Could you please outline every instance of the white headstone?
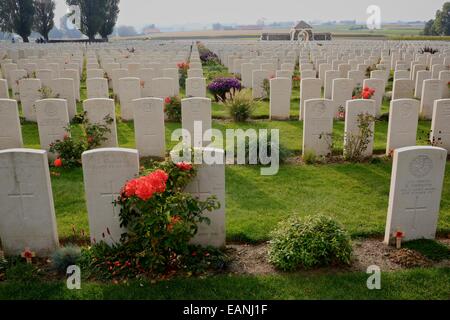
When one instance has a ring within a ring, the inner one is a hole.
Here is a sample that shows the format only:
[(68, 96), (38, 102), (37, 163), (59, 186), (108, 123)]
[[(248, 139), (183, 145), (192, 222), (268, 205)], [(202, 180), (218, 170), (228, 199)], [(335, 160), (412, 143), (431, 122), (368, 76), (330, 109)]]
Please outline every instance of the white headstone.
[(132, 102), (133, 100), (141, 98), (141, 94), (140, 79), (138, 78), (133, 78), (129, 77), (127, 78), (123, 78), (119, 79), (119, 92), (121, 111), (121, 115), (122, 119), (126, 121), (133, 120), (133, 106)]
[(56, 95), (61, 99), (66, 99), (67, 103), (69, 115), (69, 119), (71, 119), (75, 116), (77, 112), (76, 105), (75, 88), (73, 80), (68, 78), (59, 78), (51, 80), (51, 85), (52, 93)]
[(206, 79), (204, 78), (187, 78), (186, 81), (186, 96), (189, 97), (206, 97)]
[(400, 99), (398, 100), (392, 100), (390, 106), (388, 129), (388, 133), (386, 153), (388, 155), (392, 153), (395, 149), (417, 145), (416, 144), (420, 102), (414, 99)]
[(311, 100), (306, 100), (304, 106), (303, 140), (303, 156), (308, 152), (313, 152), (317, 157), (331, 155), (334, 111), (334, 105), (331, 100), (321, 99), (313, 99)]
[(87, 94), (88, 99), (97, 98), (109, 98), (109, 94), (108, 83), (107, 79), (103, 78), (89, 78), (86, 80)]
[(442, 99), (434, 101), (434, 107), (432, 121), (431, 130), (431, 134), (430, 139), (433, 145), (443, 148), (450, 152), (450, 99)]
[(82, 157), (84, 184), (89, 220), (90, 237), (92, 243), (98, 243), (102, 241), (110, 245), (119, 242), (124, 229), (120, 227), (120, 205), (114, 205), (125, 183), (138, 175), (139, 171), (139, 155), (137, 150), (118, 148), (107, 148), (92, 150), (83, 153)]
[(59, 245), (53, 199), (47, 155), (45, 150), (15, 149), (0, 151), (0, 235), (3, 249), (7, 255), (19, 255), (27, 248), (42, 256), (49, 256)]
[(300, 86), (300, 120), (302, 120), (304, 116), (304, 109), (305, 101), (308, 100), (313, 99), (317, 99), (321, 98), (322, 82), (320, 79), (301, 79)]
[(394, 80), (393, 85), (392, 99), (394, 100), (403, 99), (412, 99), (414, 96), (414, 82), (413, 80), (403, 79), (397, 79), (399, 80)]
[[(110, 131), (105, 134), (104, 138), (108, 139), (102, 142), (100, 147), (105, 148), (114, 147), (118, 146), (117, 134), (115, 114), (115, 104), (114, 100), (110, 99), (100, 98), (94, 98), (92, 99), (88, 99), (83, 102), (83, 107), (88, 119), (91, 124), (107, 125)], [(108, 120), (112, 121), (112, 123), (107, 124)]]
[(270, 119), (275, 120), (289, 120), (290, 116), (290, 107), (292, 88), (292, 83), (290, 78), (274, 78), (270, 80)]
[(447, 153), (447, 151), (441, 148), (420, 146), (422, 147), (408, 147), (397, 149), (394, 152), (389, 202), (384, 243), (390, 244), (398, 231), (404, 234), (403, 242), (418, 239), (434, 239), (436, 231), (440, 207), (441, 198)]
[(165, 154), (165, 137), (164, 114), (164, 100), (159, 98), (141, 98), (133, 101), (134, 109), (134, 123), (136, 147), (141, 157), (153, 157), (164, 158)]
[[(50, 144), (51, 144), (58, 140), (63, 140), (65, 135), (67, 134), (66, 129), (69, 125), (69, 117), (66, 100), (60, 99), (46, 99), (42, 100), (35, 101), (36, 112), (38, 127), (41, 148), (49, 152)], [(49, 154), (49, 158), (53, 158), (54, 154)]]
[(429, 79), (424, 81), (422, 91), (422, 97), (420, 111), (422, 117), (426, 119), (431, 119), (433, 114), (434, 101), (438, 100), (442, 98), (442, 81), (440, 80)]
[(196, 134), (203, 136), (205, 131), (211, 129), (212, 125), (212, 120), (211, 99), (207, 98), (188, 98), (182, 100), (182, 128), (186, 130), (190, 135), (190, 139), (184, 135), (183, 140), (187, 145), (195, 147), (203, 147), (201, 142), (196, 143), (194, 136), (194, 124), (201, 125), (201, 131), (197, 130)]
[(22, 148), (23, 144), (22, 135), (17, 102), (16, 100), (4, 99), (0, 99), (0, 150), (7, 149)]

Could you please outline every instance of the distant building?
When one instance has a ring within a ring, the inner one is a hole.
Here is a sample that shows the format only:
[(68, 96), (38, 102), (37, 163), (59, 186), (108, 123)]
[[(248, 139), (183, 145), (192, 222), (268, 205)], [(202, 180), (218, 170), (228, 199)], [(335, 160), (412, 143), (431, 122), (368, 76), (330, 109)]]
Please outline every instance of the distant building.
[(268, 41), (325, 41), (332, 40), (332, 33), (317, 33), (313, 32), (313, 27), (303, 21), (301, 21), (294, 25), (289, 32), (279, 33), (262, 33), (261, 40)]

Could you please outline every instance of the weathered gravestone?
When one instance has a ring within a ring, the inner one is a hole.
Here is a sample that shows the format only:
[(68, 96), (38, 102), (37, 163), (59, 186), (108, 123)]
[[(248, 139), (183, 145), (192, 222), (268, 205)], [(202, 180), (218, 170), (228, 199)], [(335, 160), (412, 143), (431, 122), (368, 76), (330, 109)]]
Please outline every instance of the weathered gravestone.
[(0, 98), (3, 99), (9, 99), (9, 94), (7, 80), (5, 79), (0, 79)]
[(384, 244), (392, 243), (397, 232), (402, 232), (404, 235), (403, 241), (408, 241), (418, 239), (434, 239), (437, 227), (447, 154), (447, 151), (441, 148), (423, 146), (425, 147), (414, 147), (397, 148), (394, 152), (393, 166), (392, 171), (388, 212), (385, 233)]
[(218, 163), (210, 164), (204, 161), (203, 165), (199, 165), (196, 177), (189, 184), (185, 190), (202, 200), (210, 196), (216, 196), (220, 204), (220, 208), (211, 212), (205, 212), (204, 216), (210, 219), (210, 224), (204, 222), (198, 226), (198, 233), (191, 242), (197, 245), (219, 247), (225, 246), (226, 235), (225, 230), (225, 210), (226, 206), (225, 201), (225, 161), (224, 150), (209, 148), (203, 148), (203, 154), (209, 156), (219, 159)]
[(438, 80), (428, 79), (423, 82), (422, 95), (420, 110), (421, 116), (426, 119), (431, 119), (433, 114), (434, 101), (438, 100), (442, 98), (442, 81)]
[(50, 176), (47, 155), (44, 150), (17, 149), (0, 150), (0, 235), (3, 249), (7, 255), (19, 255), (27, 248), (42, 256), (49, 256), (59, 245)]
[(206, 79), (204, 78), (187, 78), (186, 81), (186, 96), (189, 97), (206, 97)]
[[(69, 117), (66, 100), (60, 99), (45, 99), (43, 100), (39, 100), (35, 102), (36, 112), (40, 142), (41, 148), (49, 152), (50, 144), (51, 144), (58, 140), (63, 140), (67, 133), (66, 129), (69, 125)], [(49, 158), (53, 159), (55, 155), (49, 153)]]
[(434, 102), (434, 108), (432, 120), (431, 131), (430, 139), (433, 145), (443, 148), (450, 152), (450, 99), (441, 99)]
[[(183, 134), (183, 142), (189, 146), (196, 147), (203, 147), (203, 146), (202, 139), (199, 138), (204, 136), (205, 131), (211, 129), (212, 117), (211, 103), (211, 99), (207, 98), (188, 98), (182, 100), (182, 128), (187, 131)], [(197, 139), (195, 139), (194, 133), (197, 134)], [(194, 131), (195, 126), (197, 126), (197, 130)], [(205, 143), (210, 143), (207, 141), (203, 141)], [(187, 134), (189, 133), (190, 137)]]
[(346, 149), (350, 147), (350, 143), (354, 145), (357, 139), (368, 139), (367, 148), (362, 152), (361, 156), (366, 157), (372, 156), (373, 152), (373, 145), (374, 139), (375, 125), (373, 120), (370, 125), (369, 128), (373, 135), (366, 137), (361, 137), (360, 122), (360, 118), (363, 116), (375, 117), (375, 101), (371, 100), (357, 99), (359, 100), (349, 100), (346, 104), (344, 138), (344, 156), (346, 153)]
[(335, 117), (338, 117), (340, 108), (345, 108), (346, 103), (348, 100), (352, 100), (353, 92), (355, 84), (352, 79), (343, 78), (333, 79), (332, 94), (332, 100), (335, 106)]
[(174, 94), (175, 90), (174, 86), (174, 82), (172, 78), (154, 78), (151, 83), (151, 93), (152, 97), (154, 97), (164, 99), (167, 97), (172, 97)]
[(103, 78), (88, 78), (86, 81), (87, 91), (87, 95), (88, 99), (97, 98), (109, 98), (109, 94), (108, 83), (107, 79)]
[(133, 106), (132, 102), (133, 100), (141, 98), (141, 94), (140, 79), (136, 78), (129, 77), (127, 78), (123, 78), (119, 79), (119, 92), (121, 111), (121, 115), (122, 119), (126, 121), (133, 120)]
[(21, 79), (19, 82), (19, 89), (23, 115), (27, 121), (36, 122), (36, 117), (35, 102), (41, 99), (41, 81), (38, 79)]
[(264, 79), (269, 80), (270, 74), (270, 72), (266, 70), (254, 70), (252, 73), (252, 87), (253, 89), (252, 94), (254, 99), (265, 98), (267, 94), (264, 89)]
[(288, 120), (290, 117), (290, 105), (292, 89), (292, 83), (290, 78), (275, 78), (270, 80), (270, 120)]
[(164, 158), (165, 154), (165, 137), (164, 114), (164, 100), (159, 98), (144, 98), (140, 99), (133, 100), (134, 110), (134, 123), (135, 133), (136, 149), (138, 150), (141, 157), (153, 157)]
[(403, 79), (397, 79), (399, 80), (394, 80), (393, 85), (393, 89), (392, 98), (393, 100), (404, 99), (412, 99), (414, 96), (414, 87), (415, 85), (413, 80)]
[(5, 149), (22, 148), (23, 144), (21, 128), (19, 115), (17, 101), (8, 99), (0, 99), (0, 150)]
[(304, 109), (305, 101), (312, 99), (317, 99), (321, 98), (322, 81), (319, 79), (302, 79), (300, 83), (300, 119), (301, 121), (304, 117)]
[(77, 112), (76, 107), (76, 102), (75, 91), (74, 80), (67, 78), (58, 78), (51, 81), (51, 85), (52, 93), (56, 95), (58, 98), (66, 100), (69, 114), (69, 119), (73, 119)]
[(96, 124), (105, 125), (109, 128), (110, 132), (106, 132), (104, 136), (106, 140), (101, 143), (100, 148), (117, 147), (118, 145), (116, 124), (115, 113), (115, 105), (114, 100), (110, 99), (98, 98), (93, 99), (88, 99), (83, 102), (83, 107), (86, 114), (87, 118), (91, 124)]
[(400, 99), (398, 100), (392, 100), (390, 106), (387, 143), (386, 154), (389, 155), (396, 149), (416, 145), (417, 132), (419, 116), (419, 112), (420, 102), (414, 99)]
[(82, 158), (84, 182), (85, 191), (89, 221), (90, 237), (92, 243), (104, 242), (111, 245), (119, 242), (124, 229), (120, 227), (120, 206), (115, 204), (125, 183), (138, 175), (139, 171), (139, 155), (137, 150), (118, 148), (107, 148), (92, 150), (83, 153)]
[(303, 146), (302, 150), (304, 155), (311, 151), (315, 156), (322, 157), (330, 155), (332, 151), (332, 136), (333, 130), (334, 106), (331, 100), (323, 99), (314, 99), (305, 101), (304, 108), (303, 140)]
[(363, 83), (363, 88), (367, 87), (372, 89), (376, 91), (375, 92), (371, 99), (375, 101), (376, 116), (378, 117), (381, 115), (381, 111), (382, 103), (385, 92), (385, 82), (381, 79), (365, 79)]

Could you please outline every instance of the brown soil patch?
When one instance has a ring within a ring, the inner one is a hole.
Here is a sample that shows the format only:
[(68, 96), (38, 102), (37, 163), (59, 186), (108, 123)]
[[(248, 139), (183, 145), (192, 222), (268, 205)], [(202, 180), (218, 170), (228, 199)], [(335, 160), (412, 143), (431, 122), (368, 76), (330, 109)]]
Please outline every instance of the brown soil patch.
[[(372, 265), (378, 266), (383, 272), (420, 267), (450, 267), (450, 260), (435, 262), (431, 261), (418, 252), (407, 249), (402, 249), (398, 250), (393, 247), (384, 245), (381, 239), (353, 240), (353, 258), (351, 266), (333, 267), (315, 269), (311, 272), (332, 273), (338, 271), (354, 271), (366, 272), (367, 268)], [(255, 245), (241, 244), (234, 244), (227, 246), (227, 252), (231, 259), (229, 271), (236, 274), (261, 275), (280, 273), (277, 269), (268, 262), (268, 243)], [(440, 242), (450, 246), (450, 239), (439, 239)]]

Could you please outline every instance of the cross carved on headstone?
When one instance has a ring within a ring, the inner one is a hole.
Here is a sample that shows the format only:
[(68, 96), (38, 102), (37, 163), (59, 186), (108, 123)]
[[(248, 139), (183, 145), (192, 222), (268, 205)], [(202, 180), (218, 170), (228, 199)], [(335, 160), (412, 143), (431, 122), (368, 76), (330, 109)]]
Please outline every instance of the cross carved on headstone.
[(412, 228), (415, 232), (416, 229), (417, 223), (418, 222), (417, 219), (419, 213), (426, 213), (428, 212), (427, 207), (423, 207), (419, 206), (419, 196), (416, 196), (415, 202), (413, 208), (406, 208), (405, 210), (406, 212), (414, 214), (413, 222), (412, 224)]
[(109, 188), (109, 192), (105, 193), (101, 193), (101, 197), (104, 198), (102, 197), (110, 198), (113, 211), (113, 217), (116, 217), (116, 207), (115, 202), (120, 195), (120, 193), (118, 193), (114, 192), (113, 180), (108, 183)]
[(19, 181), (17, 189), (18, 188), (17, 192), (16, 192), (9, 194), (8, 195), (9, 198), (18, 199), (20, 202), (20, 215), (22, 220), (25, 220), (25, 214), (24, 203), (24, 199), (30, 198), (34, 198), (34, 194), (29, 192), (24, 192), (22, 187), (23, 183), (20, 183)]

